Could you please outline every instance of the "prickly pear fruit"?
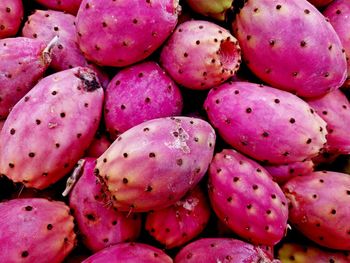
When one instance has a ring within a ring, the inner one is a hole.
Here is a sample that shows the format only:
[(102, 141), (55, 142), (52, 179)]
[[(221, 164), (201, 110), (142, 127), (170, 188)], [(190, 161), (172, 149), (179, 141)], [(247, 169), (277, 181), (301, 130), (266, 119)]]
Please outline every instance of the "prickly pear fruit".
[(327, 124), (327, 129), (328, 133), (326, 137), (327, 139), (327, 143), (326, 147), (329, 152), (338, 152), (342, 154), (350, 154), (350, 140), (348, 132), (348, 128), (350, 124), (350, 104), (347, 98), (340, 90), (337, 90), (332, 92), (325, 95), (325, 96), (308, 101), (308, 103), (321, 117)]
[(209, 168), (209, 195), (212, 206), (219, 219), (225, 223), (237, 234), (255, 244), (274, 245), (280, 241), (284, 236), (287, 226), (288, 212), (287, 201), (282, 191), (277, 184), (272, 179), (265, 169), (255, 162), (242, 155), (234, 150), (225, 150), (216, 154)]
[(79, 8), (82, 1), (83, 0), (58, 0), (60, 1), (54, 0), (34, 0), (49, 9), (52, 9), (62, 11), (73, 14), (76, 14)]
[(327, 251), (323, 249), (318, 248), (314, 246), (304, 246), (294, 243), (285, 243), (278, 251), (278, 257), (282, 263), (304, 263), (315, 262), (322, 263), (320, 262), (341, 263), (349, 263), (350, 258), (345, 255), (345, 253), (332, 251)]
[(86, 247), (95, 252), (100, 250), (108, 246), (127, 241), (134, 241), (139, 235), (141, 227), (141, 221), (139, 215), (135, 214), (129, 215), (125, 213), (119, 212), (109, 206), (98, 180), (94, 175), (93, 172), (95, 165), (95, 158), (86, 158), (81, 177), (75, 185), (70, 194), (69, 201), (69, 206), (73, 209), (73, 213), (79, 230), (82, 235), (82, 240)]
[(222, 138), (233, 147), (255, 159), (269, 163), (280, 164), (302, 161), (317, 155), (320, 150), (326, 142), (326, 123), (313, 111), (308, 104), (293, 94), (266, 86), (244, 82), (234, 82), (224, 84), (210, 91), (204, 105), (211, 123), (216, 127)]
[(181, 114), (183, 102), (180, 90), (172, 80), (156, 62), (144, 62), (143, 63), (121, 70), (112, 80), (106, 90), (106, 95), (104, 111), (105, 121), (106, 127), (110, 134), (113, 138), (134, 126), (147, 120), (164, 117), (172, 116), (176, 116)]
[(174, 263), (187, 263), (206, 262), (210, 263), (221, 262), (246, 262), (257, 263), (261, 262), (272, 263), (270, 262), (276, 263), (280, 261), (274, 260), (272, 262), (260, 247), (235, 239), (223, 238), (203, 238), (193, 242), (182, 248), (175, 258)]
[(187, 0), (188, 5), (196, 12), (202, 14), (202, 15), (211, 17), (221, 21), (224, 21), (226, 17), (226, 13), (230, 8), (231, 10), (232, 6), (233, 0), (215, 0), (211, 1), (195, 0)]
[(329, 21), (337, 33), (343, 45), (346, 55), (347, 59), (347, 63), (348, 73), (347, 79), (343, 86), (350, 87), (350, 60), (349, 62), (350, 56), (350, 33), (348, 29), (350, 26), (350, 2), (347, 0), (335, 0), (323, 11), (323, 15), (329, 19)]
[(23, 7), (22, 0), (3, 0), (1, 1), (0, 2), (0, 39), (9, 37), (14, 36), (16, 35), (20, 27), (23, 17), (24, 10)]
[(94, 138), (89, 147), (87, 150), (86, 155), (88, 157), (93, 157), (97, 158), (103, 154), (109, 147), (112, 143), (108, 138), (106, 135), (107, 134), (97, 132), (94, 137)]
[[(177, 21), (180, 8), (177, 0), (157, 0), (147, 1), (143, 0), (129, 1), (128, 0), (116, 1), (83, 0), (77, 16), (76, 24), (78, 35), (78, 43), (86, 58), (100, 65), (120, 67), (129, 65), (135, 63), (144, 59), (154, 52), (162, 44), (175, 28)], [(108, 16), (104, 15), (108, 11)], [(92, 27), (95, 30), (91, 31)]]
[(152, 246), (140, 243), (121, 243), (123, 244), (118, 244), (105, 249), (93, 255), (81, 263), (94, 263), (117, 262), (121, 262), (130, 263), (134, 262), (141, 263), (173, 263), (172, 259), (161, 250)]
[(264, 167), (272, 177), (274, 181), (281, 185), (283, 184), (293, 177), (306, 175), (314, 171), (314, 164), (312, 160), (305, 160), (305, 161), (279, 165), (268, 165), (264, 166)]
[(233, 76), (238, 69), (241, 61), (240, 50), (237, 40), (231, 35), (229, 31), (213, 23), (205, 21), (188, 21), (178, 26), (161, 51), (160, 60), (161, 64), (173, 79), (178, 83), (190, 89), (207, 89), (220, 84)]
[(315, 7), (320, 8), (326, 6), (332, 2), (334, 0), (308, 0), (308, 2), (309, 2), (315, 6)]
[(200, 119), (185, 117), (167, 117), (150, 120), (133, 127), (119, 136), (104, 154), (97, 159), (95, 172), (105, 184), (114, 206), (121, 211), (129, 211), (142, 212), (162, 209), (179, 201), (189, 190), (194, 188), (204, 175), (212, 158), (215, 144), (215, 132), (209, 123)]
[(178, 202), (171, 206), (157, 211), (149, 212), (146, 219), (146, 229), (156, 240), (164, 245), (169, 249), (175, 247), (181, 246), (197, 236), (202, 232), (209, 220), (210, 214), (210, 210), (207, 199), (202, 191), (199, 187), (197, 187), (190, 192)]
[(350, 176), (347, 174), (327, 171), (322, 172), (315, 172), (303, 177), (295, 177), (286, 183), (283, 188), (286, 195), (289, 200), (289, 221), (302, 233), (307, 237), (322, 246), (334, 249), (345, 250), (350, 250), (350, 207), (347, 205), (350, 198)]
[(236, 18), (233, 29), (242, 49), (243, 56), (249, 68), (263, 81), (277, 88), (295, 93), (299, 96), (306, 97), (316, 97), (321, 96), (340, 87), (345, 81), (347, 74), (346, 58), (340, 40), (332, 26), (327, 22), (324, 17), (316, 8), (306, 1), (253, 0), (246, 1)]
[(45, 42), (22, 37), (18, 37), (16, 38), (8, 38), (0, 40), (0, 58), (1, 56), (0, 65), (0, 119), (5, 118), (9, 113), (12, 107), (30, 90), (43, 75), (51, 61), (51, 51), (54, 43), (51, 42), (48, 46)]
[(8, 117), (0, 134), (0, 174), (5, 175), (15, 182), (21, 182), (27, 187), (42, 189), (47, 187), (57, 181), (70, 171), (82, 155), (91, 142), (98, 127), (102, 109), (103, 97), (103, 91), (94, 72), (87, 68), (78, 67), (51, 75), (43, 79), (15, 105)]
[(64, 203), (55, 201), (50, 201), (40, 198), (32, 198), (28, 199), (16, 199), (0, 203), (0, 211), (1, 215), (0, 224), (2, 228), (0, 238), (1, 244), (0, 262), (45, 262), (60, 263), (69, 254), (75, 245), (76, 240), (76, 236), (73, 230), (74, 226), (73, 222), (73, 218), (69, 213), (69, 209)]

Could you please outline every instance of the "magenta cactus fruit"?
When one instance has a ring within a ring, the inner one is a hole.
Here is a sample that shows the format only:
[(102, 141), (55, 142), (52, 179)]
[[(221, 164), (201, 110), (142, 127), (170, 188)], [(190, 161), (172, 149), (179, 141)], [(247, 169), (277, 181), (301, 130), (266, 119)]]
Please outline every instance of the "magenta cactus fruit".
[(233, 76), (238, 69), (241, 61), (240, 50), (237, 40), (231, 35), (229, 31), (213, 23), (205, 21), (188, 21), (178, 26), (161, 51), (160, 60), (162, 65), (172, 78), (178, 83), (190, 89), (207, 89), (220, 84)]
[(262, 262), (271, 263), (276, 263), (280, 261), (274, 260), (272, 262), (260, 247), (235, 239), (225, 238), (202, 238), (191, 243), (181, 249), (174, 259), (174, 263), (189, 263), (206, 262), (210, 263), (219, 262), (245, 262), (258, 263)]
[(171, 205), (180, 200), (189, 190), (194, 188), (204, 175), (212, 158), (216, 139), (214, 130), (209, 123), (200, 119), (185, 117), (167, 117), (150, 120), (133, 127), (119, 136), (104, 154), (98, 158), (95, 172), (103, 182), (110, 195), (114, 206), (121, 211), (127, 211), (142, 212), (161, 209)]
[(288, 181), (290, 179), (296, 176), (301, 176), (306, 175), (314, 171), (314, 164), (312, 160), (306, 160), (304, 161), (291, 163), (287, 164), (277, 165), (268, 165), (264, 166), (264, 167), (272, 177), (274, 181), (281, 185)]
[(316, 7), (319, 8), (324, 7), (330, 4), (333, 0), (307, 0)]
[(346, 256), (345, 253), (325, 250), (311, 245), (305, 246), (294, 243), (284, 243), (278, 251), (278, 258), (284, 263), (303, 263), (316, 262), (345, 263), (349, 263), (350, 257)]
[(340, 90), (337, 90), (332, 92), (325, 95), (325, 96), (308, 101), (309, 105), (320, 115), (327, 124), (327, 145), (326, 147), (328, 151), (333, 153), (350, 154), (350, 139), (348, 133), (348, 129), (350, 125), (350, 104), (347, 98)]
[(143, 62), (143, 63), (121, 70), (112, 80), (106, 90), (106, 96), (104, 110), (106, 127), (111, 136), (114, 138), (121, 133), (147, 120), (164, 117), (176, 116), (181, 114), (183, 103), (181, 93), (178, 87), (157, 63), (153, 62)]
[(121, 243), (123, 244), (118, 244), (105, 249), (93, 255), (82, 262), (83, 263), (94, 263), (117, 262), (122, 262), (153, 263), (171, 263), (174, 261), (161, 250), (146, 244), (138, 243)]
[[(177, 0), (157, 0), (147, 1), (143, 0), (129, 1), (126, 0), (118, 1), (83, 0), (77, 16), (76, 24), (78, 35), (78, 43), (86, 58), (100, 65), (120, 67), (129, 65), (135, 63), (144, 59), (154, 52), (162, 44), (175, 28), (177, 21), (180, 8)], [(107, 11), (108, 16), (104, 15)], [(90, 28), (94, 28), (93, 32)]]
[(1, 56), (0, 65), (0, 119), (6, 118), (12, 108), (36, 83), (43, 75), (51, 61), (52, 42), (49, 46), (42, 41), (30, 39), (28, 38), (18, 37), (16, 38), (8, 38), (0, 40), (0, 58)]
[(95, 177), (93, 173), (95, 165), (95, 158), (86, 158), (83, 168), (82, 175), (72, 190), (69, 197), (69, 206), (73, 209), (73, 213), (77, 223), (78, 228), (82, 236), (83, 243), (91, 250), (96, 252), (102, 249), (115, 244), (127, 241), (135, 241), (139, 234), (141, 227), (141, 220), (139, 215), (135, 214), (127, 215), (129, 214), (116, 211), (112, 206), (108, 206), (108, 201), (97, 178)]
[(59, 0), (61, 1), (53, 0), (34, 0), (49, 9), (57, 10), (62, 11), (73, 14), (76, 14), (79, 8), (82, 1), (83, 0)]
[(224, 21), (226, 17), (226, 12), (230, 9), (232, 8), (233, 0), (216, 0), (212, 1), (194, 0), (187, 0), (188, 5), (196, 12), (202, 14), (202, 15), (211, 17), (221, 21)]
[(265, 169), (255, 162), (242, 155), (234, 150), (225, 150), (216, 154), (209, 168), (209, 195), (212, 206), (219, 219), (225, 223), (237, 234), (255, 244), (270, 245), (275, 245), (282, 239), (286, 231), (287, 226), (288, 212), (287, 201), (282, 191), (277, 184), (272, 179)]
[(204, 105), (211, 123), (216, 127), (222, 138), (234, 148), (251, 157), (257, 160), (275, 164), (282, 164), (301, 161), (316, 156), (326, 142), (326, 124), (314, 111), (308, 104), (293, 94), (266, 86), (244, 82), (230, 82), (222, 85), (210, 91)]
[(274, 87), (291, 92), (303, 97), (316, 97), (321, 96), (340, 87), (345, 81), (347, 73), (346, 59), (342, 45), (338, 36), (333, 28), (316, 8), (306, 1), (253, 0), (246, 1), (236, 18), (233, 29), (242, 49), (243, 57), (250, 69), (263, 81)]
[(293, 178), (285, 184), (283, 188), (286, 195), (289, 200), (289, 221), (302, 233), (307, 237), (322, 246), (334, 249), (345, 250), (350, 250), (350, 227), (349, 223), (350, 217), (350, 207), (347, 205), (350, 198), (350, 177), (348, 174), (326, 171), (321, 172), (314, 172), (307, 176)]
[(149, 212), (146, 219), (146, 229), (150, 234), (153, 237), (159, 242), (164, 245), (169, 249), (183, 245), (201, 233), (209, 221), (210, 213), (210, 208), (207, 200), (204, 194), (200, 188), (198, 187), (191, 191), (184, 197), (173, 205), (158, 211)]
[(0, 262), (44, 262), (43, 259), (47, 262), (58, 263), (62, 262), (67, 255), (71, 252), (75, 245), (76, 241), (76, 236), (73, 230), (74, 226), (73, 222), (73, 218), (69, 213), (69, 209), (64, 203), (55, 201), (50, 201), (40, 198), (31, 198), (27, 199), (16, 199), (0, 203), (0, 211), (2, 216), (0, 222), (2, 228), (0, 237), (2, 253), (0, 253)]
[(110, 146), (112, 143), (108, 138), (106, 134), (97, 132), (95, 135), (93, 140), (87, 150), (85, 155), (88, 157), (92, 157), (97, 158), (101, 156)]
[(24, 10), (23, 7), (22, 0), (2, 0), (0, 3), (0, 39), (15, 36), (17, 33), (20, 27), (23, 17)]
[(6, 176), (15, 182), (21, 182), (27, 187), (42, 189), (47, 187), (57, 181), (70, 171), (82, 155), (91, 142), (98, 127), (101, 116), (103, 97), (103, 91), (94, 72), (86, 68), (78, 67), (51, 75), (43, 79), (15, 105), (7, 119), (0, 135), (0, 173)]
[(329, 19), (329, 21), (337, 33), (343, 45), (347, 58), (347, 62), (348, 74), (347, 79), (343, 86), (350, 88), (350, 60), (349, 62), (350, 56), (350, 33), (348, 29), (350, 26), (350, 2), (346, 0), (335, 0), (323, 11), (323, 15)]

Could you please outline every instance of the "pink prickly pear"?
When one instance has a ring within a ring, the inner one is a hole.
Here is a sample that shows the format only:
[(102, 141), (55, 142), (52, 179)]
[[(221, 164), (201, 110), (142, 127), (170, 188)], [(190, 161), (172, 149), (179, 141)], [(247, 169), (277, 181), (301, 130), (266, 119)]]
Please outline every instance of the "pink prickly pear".
[(95, 165), (95, 159), (91, 158), (86, 158), (83, 168), (82, 175), (70, 193), (69, 202), (69, 206), (73, 209), (73, 213), (79, 230), (82, 236), (83, 243), (90, 249), (96, 252), (108, 246), (127, 241), (133, 241), (138, 237), (141, 227), (141, 222), (140, 217), (136, 214), (129, 215), (125, 213), (119, 212), (109, 206), (98, 180), (94, 175), (93, 172)]
[[(171, 33), (176, 25), (180, 8), (177, 0), (157, 0), (147, 1), (143, 0), (127, 1), (129, 0), (117, 1), (83, 0), (77, 16), (76, 22), (78, 35), (78, 43), (86, 58), (100, 65), (120, 67), (129, 65), (135, 63), (144, 59), (154, 52), (166, 39)], [(108, 17), (104, 14), (108, 9)], [(91, 31), (92, 27), (95, 30)]]
[(23, 17), (24, 10), (23, 7), (22, 0), (3, 0), (1, 1), (0, 2), (0, 39), (9, 37), (14, 36), (16, 35), (20, 27)]
[(106, 127), (112, 137), (115, 138), (121, 133), (147, 120), (164, 117), (176, 116), (181, 114), (183, 102), (180, 90), (171, 79), (157, 63), (153, 62), (143, 62), (143, 63), (121, 70), (112, 80), (106, 90), (106, 96), (104, 110)]
[(48, 8), (51, 9), (62, 11), (73, 14), (76, 14), (79, 8), (82, 1), (82, 0), (39, 0), (35, 0), (35, 1)]
[(245, 154), (257, 160), (275, 164), (282, 164), (301, 161), (316, 156), (326, 142), (326, 124), (305, 101), (290, 93), (269, 87), (251, 83), (243, 82), (234, 82), (224, 84), (210, 91), (204, 105), (211, 123), (216, 127), (223, 139), (233, 147)]
[(157, 211), (149, 212), (146, 219), (146, 229), (156, 240), (164, 245), (169, 249), (183, 245), (195, 237), (202, 232), (209, 220), (210, 214), (210, 209), (204, 194), (200, 188), (198, 186), (190, 192), (178, 202), (171, 206)]
[(295, 93), (299, 96), (306, 97), (316, 97), (321, 96), (340, 87), (345, 81), (347, 73), (346, 59), (342, 45), (338, 36), (333, 28), (316, 8), (306, 1), (257, 0), (246, 1), (236, 18), (233, 29), (242, 49), (243, 56), (249, 68), (261, 79), (274, 87)]
[(78, 67), (51, 75), (43, 79), (15, 105), (7, 119), (0, 135), (0, 173), (6, 176), (15, 182), (21, 182), (27, 187), (42, 189), (47, 187), (57, 181), (70, 171), (82, 155), (91, 142), (98, 127), (101, 115), (103, 99), (103, 91), (97, 79), (96, 74), (87, 68)]
[(74, 226), (73, 222), (73, 218), (70, 214), (69, 209), (64, 203), (55, 201), (50, 201), (40, 198), (30, 198), (28, 199), (16, 199), (0, 203), (0, 212), (2, 216), (0, 220), (1, 230), (0, 240), (1, 244), (0, 262), (45, 262), (60, 263), (71, 252), (76, 242), (76, 236), (73, 230)]
[(241, 61), (239, 44), (237, 40), (231, 35), (229, 31), (213, 23), (205, 21), (188, 21), (178, 26), (176, 30), (166, 43), (161, 52), (160, 59), (162, 65), (172, 78), (178, 83), (188, 88), (195, 89), (207, 89), (220, 84), (233, 76), (238, 69)]
[(286, 183), (283, 188), (286, 195), (289, 200), (289, 221), (302, 233), (307, 237), (322, 246), (334, 249), (345, 250), (350, 250), (350, 207), (347, 205), (350, 198), (350, 176), (347, 174), (325, 171), (323, 172), (315, 172), (303, 177), (295, 177)]
[(117, 262), (121, 262), (130, 263), (134, 262), (141, 263), (173, 263), (172, 259), (161, 250), (146, 244), (138, 243), (121, 243), (123, 244), (118, 244), (105, 249), (93, 255), (82, 262), (83, 263), (96, 263)]
[(226, 17), (226, 12), (230, 9), (232, 8), (233, 0), (215, 0), (211, 1), (195, 0), (187, 0), (188, 5), (196, 12), (197, 12), (205, 16), (208, 16), (216, 19), (222, 21), (224, 21)]
[(347, 0), (334, 0), (323, 12), (324, 16), (327, 17), (337, 33), (342, 43), (347, 57), (348, 76), (346, 81), (343, 85), (348, 88), (350, 87), (350, 35), (349, 29), (350, 25), (350, 2)]
[(129, 211), (142, 212), (161, 209), (171, 205), (180, 200), (189, 190), (194, 188), (204, 175), (212, 158), (215, 142), (215, 133), (210, 124), (200, 119), (185, 117), (170, 117), (150, 120), (133, 127), (119, 136), (104, 154), (98, 158), (95, 171), (105, 185), (111, 197), (114, 206), (121, 211)]
[(75, 25), (75, 18), (73, 15), (57, 11), (47, 10), (48, 11), (41, 10), (37, 10), (31, 15), (30, 15), (22, 30), (22, 33), (24, 37), (39, 39), (48, 42), (55, 36), (59, 36), (59, 43), (53, 47), (52, 54), (52, 60), (50, 67), (57, 71), (60, 71), (79, 66), (85, 67), (89, 67), (96, 71), (101, 83), (105, 88), (108, 79), (104, 73), (98, 68), (87, 61), (81, 52), (77, 44), (76, 30)]
[(287, 201), (282, 191), (279, 187), (272, 179), (265, 169), (255, 162), (245, 157), (234, 150), (224, 150), (220, 153), (216, 154), (209, 168), (209, 195), (212, 206), (219, 219), (228, 225), (234, 232), (253, 243), (267, 245), (274, 245), (282, 239), (286, 231), (287, 226), (288, 212)]
[(316, 7), (319, 8), (324, 7), (330, 4), (333, 0), (307, 0)]
[(347, 98), (340, 90), (336, 90), (325, 95), (325, 96), (308, 101), (308, 103), (322, 118), (327, 124), (327, 129), (328, 133), (326, 137), (327, 139), (327, 143), (326, 147), (327, 151), (334, 153), (349, 154), (350, 152), (350, 140), (348, 132), (348, 129), (350, 125), (350, 104)]
[(278, 251), (278, 258), (284, 263), (307, 263), (312, 262), (319, 263), (323, 262), (336, 263), (347, 263), (350, 261), (350, 257), (346, 256), (345, 253), (340, 252), (330, 251), (313, 246), (304, 246), (294, 243), (284, 243)]
[(106, 135), (107, 134), (97, 132), (95, 135), (95, 136), (88, 149), (87, 150), (85, 155), (88, 157), (93, 157), (97, 158), (103, 154), (109, 147), (112, 143), (108, 138)]
[(51, 61), (51, 51), (57, 40), (55, 39), (47, 45), (45, 42), (22, 37), (15, 38), (8, 38), (0, 40), (0, 109), (0, 119), (6, 118), (12, 108), (36, 83), (43, 75)]
[(281, 185), (283, 184), (293, 177), (306, 175), (314, 171), (314, 164), (312, 160), (305, 160), (305, 161), (279, 165), (267, 165), (263, 167), (269, 172), (269, 173), (272, 177), (274, 181)]
[(205, 262), (209, 263), (224, 262), (229, 262), (236, 263), (241, 262), (258, 263), (262, 262), (267, 263), (278, 263), (278, 260), (270, 260), (263, 250), (257, 246), (235, 239), (223, 238), (204, 238), (195, 241), (182, 248), (175, 258), (174, 263), (190, 263)]

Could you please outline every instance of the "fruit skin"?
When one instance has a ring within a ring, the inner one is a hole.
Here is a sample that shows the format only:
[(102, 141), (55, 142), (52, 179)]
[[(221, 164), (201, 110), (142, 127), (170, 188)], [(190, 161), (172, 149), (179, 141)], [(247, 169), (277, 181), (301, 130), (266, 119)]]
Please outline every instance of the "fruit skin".
[(196, 12), (202, 14), (202, 15), (211, 17), (216, 19), (220, 21), (224, 21), (226, 17), (226, 12), (232, 7), (233, 1), (234, 0), (215, 0), (211, 1), (195, 0), (186, 0), (187, 4)]
[(340, 87), (345, 81), (347, 74), (347, 66), (345, 54), (340, 40), (333, 27), (326, 21), (324, 17), (316, 8), (306, 1), (255, 0), (247, 1), (237, 16), (233, 26), (234, 33), (242, 49), (243, 57), (249, 67), (258, 77), (271, 86), (294, 93), (299, 96), (308, 98), (321, 96)]
[(15, 182), (21, 182), (27, 187), (43, 189), (54, 183), (68, 173), (83, 154), (85, 149), (89, 146), (98, 127), (101, 116), (103, 99), (103, 91), (94, 72), (87, 68), (76, 67), (72, 69), (53, 74), (43, 79), (15, 105), (8, 117), (0, 134), (0, 173), (6, 176)]
[(278, 260), (270, 260), (268, 256), (264, 252), (264, 251), (257, 246), (235, 239), (225, 238), (202, 238), (191, 243), (181, 249), (174, 259), (174, 263), (209, 262), (207, 263), (224, 262), (245, 262), (258, 263), (262, 262), (271, 263), (278, 263)]
[(24, 9), (23, 8), (22, 0), (3, 0), (1, 1), (0, 2), (0, 39), (15, 36), (19, 29), (23, 18)]
[(160, 63), (174, 80), (187, 88), (199, 90), (205, 90), (222, 83), (234, 75), (239, 68), (241, 60), (240, 52), (240, 48), (236, 39), (231, 35), (229, 31), (213, 23), (206, 21), (186, 21), (178, 26), (175, 31), (168, 40), (162, 49), (160, 57)]
[(278, 243), (283, 237), (286, 231), (287, 226), (288, 212), (287, 201), (282, 191), (263, 167), (234, 150), (225, 149), (215, 155), (209, 169), (209, 180), (208, 185), (210, 201), (213, 209), (220, 220), (222, 221), (233, 231), (250, 242), (256, 244), (272, 246)]
[(306, 160), (302, 162), (296, 162), (287, 164), (277, 165), (264, 166), (264, 167), (272, 177), (274, 181), (281, 185), (288, 181), (290, 179), (296, 176), (301, 176), (306, 175), (314, 171), (314, 164), (312, 160)]
[(287, 92), (270, 87), (246, 82), (231, 82), (222, 85), (211, 90), (205, 100), (204, 107), (208, 115), (210, 121), (225, 141), (233, 147), (243, 153), (257, 160), (272, 164), (284, 164), (292, 162), (296, 162), (316, 156), (326, 142), (326, 123), (311, 109), (307, 103), (296, 96)]
[(347, 79), (343, 86), (349, 89), (350, 85), (350, 60), (349, 62), (350, 56), (350, 34), (348, 29), (350, 26), (350, 2), (346, 0), (335, 0), (327, 6), (327, 8), (323, 11), (323, 15), (328, 18), (330, 23), (333, 27), (337, 33), (343, 45), (347, 59), (347, 64), (348, 74)]
[(97, 132), (94, 137), (94, 138), (89, 147), (87, 150), (86, 156), (89, 157), (93, 157), (97, 158), (103, 154), (109, 147), (112, 143), (109, 139), (105, 133), (103, 133)]
[[(178, 0), (158, 0), (146, 1), (142, 0), (130, 1), (127, 0), (117, 1), (83, 0), (81, 6), (77, 15), (76, 26), (78, 34), (78, 43), (86, 58), (94, 62), (99, 65), (118, 67), (126, 66), (135, 63), (144, 59), (154, 52), (162, 44), (175, 28), (177, 21), (179, 12), (181, 8), (178, 3)], [(93, 32), (90, 28), (94, 28)]]
[(131, 263), (135, 262), (142, 263), (171, 263), (174, 261), (161, 250), (146, 244), (138, 243), (124, 243), (115, 245), (105, 249), (93, 255), (82, 262), (83, 263), (91, 263), (120, 262)]
[(347, 205), (350, 198), (350, 175), (342, 173), (327, 171), (315, 172), (303, 177), (294, 177), (285, 184), (283, 188), (286, 196), (289, 200), (289, 221), (294, 226), (303, 234), (310, 239), (322, 246), (334, 249), (345, 250), (350, 250), (350, 228), (349, 224), (350, 214), (350, 207)]
[(348, 263), (350, 258), (345, 255), (345, 253), (332, 251), (328, 251), (322, 248), (323, 249), (313, 246), (304, 246), (294, 243), (284, 243), (278, 251), (278, 257), (282, 263), (297, 263), (320, 262), (326, 262), (343, 263)]
[(31, 198), (27, 199), (16, 199), (0, 203), (0, 211), (2, 216), (0, 220), (2, 228), (0, 237), (1, 245), (0, 261), (9, 263), (16, 262), (45, 262), (60, 263), (71, 252), (75, 245), (76, 241), (76, 236), (73, 230), (74, 227), (73, 218), (69, 213), (69, 209), (63, 202), (51, 201), (41, 198)]
[(119, 136), (102, 156), (98, 157), (95, 172), (103, 182), (110, 196), (114, 206), (120, 211), (146, 212), (152, 210), (158, 210), (174, 204), (182, 198), (189, 190), (194, 188), (204, 175), (212, 158), (216, 139), (215, 132), (209, 123), (200, 119), (185, 117), (169, 117), (150, 120), (133, 127)]
[(51, 62), (51, 52), (44, 52), (46, 46), (45, 42), (22, 37), (18, 37), (14, 38), (8, 38), (0, 40), (0, 89), (0, 119), (6, 118), (8, 115), (11, 109), (35, 84), (41, 78)]
[(106, 127), (112, 137), (115, 138), (121, 133), (147, 120), (164, 117), (181, 115), (183, 104), (181, 92), (174, 82), (156, 62), (149, 61), (138, 64), (119, 71), (109, 84), (106, 90), (106, 94), (104, 110), (105, 121)]
[(146, 223), (145, 227), (149, 234), (154, 237), (157, 241), (166, 246), (167, 249), (178, 247), (183, 245), (201, 233), (209, 221), (210, 213), (210, 208), (207, 200), (202, 190), (198, 187), (197, 187), (191, 191), (184, 197), (173, 205), (164, 209), (148, 213), (146, 219)]
[(82, 1), (83, 0), (59, 0), (61, 1), (53, 0), (34, 0), (49, 9), (52, 9), (62, 11), (73, 14), (74, 15), (76, 14), (79, 8)]
[(33, 38), (42, 40), (48, 43), (55, 36), (59, 37), (59, 42), (52, 50), (52, 60), (50, 67), (57, 71), (61, 71), (79, 66), (92, 68), (96, 72), (103, 87), (106, 87), (109, 81), (108, 76), (97, 67), (86, 60), (79, 48), (77, 44), (77, 40), (75, 22), (75, 18), (73, 15), (57, 11), (47, 10), (36, 10), (33, 14), (28, 17), (28, 20), (25, 24), (22, 30), (22, 35), (29, 38)]
[(336, 90), (322, 97), (308, 101), (308, 103), (321, 117), (327, 124), (327, 129), (328, 133), (326, 137), (327, 139), (327, 143), (326, 147), (327, 151), (334, 153), (346, 154), (350, 154), (350, 139), (348, 133), (348, 129), (350, 125), (350, 103), (347, 98), (340, 90)]
[(73, 209), (73, 213), (78, 226), (79, 232), (82, 236), (82, 240), (86, 247), (95, 252), (96, 252), (112, 245), (123, 242), (136, 240), (139, 235), (141, 227), (141, 220), (139, 215), (135, 214), (127, 215), (129, 214), (116, 211), (112, 206), (108, 206), (108, 201), (103, 193), (102, 187), (98, 180), (94, 175), (93, 172), (95, 165), (95, 158), (86, 158), (81, 177), (75, 185), (70, 194), (69, 199), (69, 206)]

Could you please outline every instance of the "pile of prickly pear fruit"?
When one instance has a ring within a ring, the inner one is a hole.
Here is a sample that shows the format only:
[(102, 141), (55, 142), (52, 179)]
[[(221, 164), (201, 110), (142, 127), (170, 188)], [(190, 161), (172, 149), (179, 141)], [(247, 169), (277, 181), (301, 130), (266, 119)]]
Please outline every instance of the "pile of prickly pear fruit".
[(0, 263), (34, 262), (43, 263), (170, 262), (295, 263), (350, 262), (350, 82), (350, 1), (346, 0), (117, 0), (1, 0), (0, 8)]

